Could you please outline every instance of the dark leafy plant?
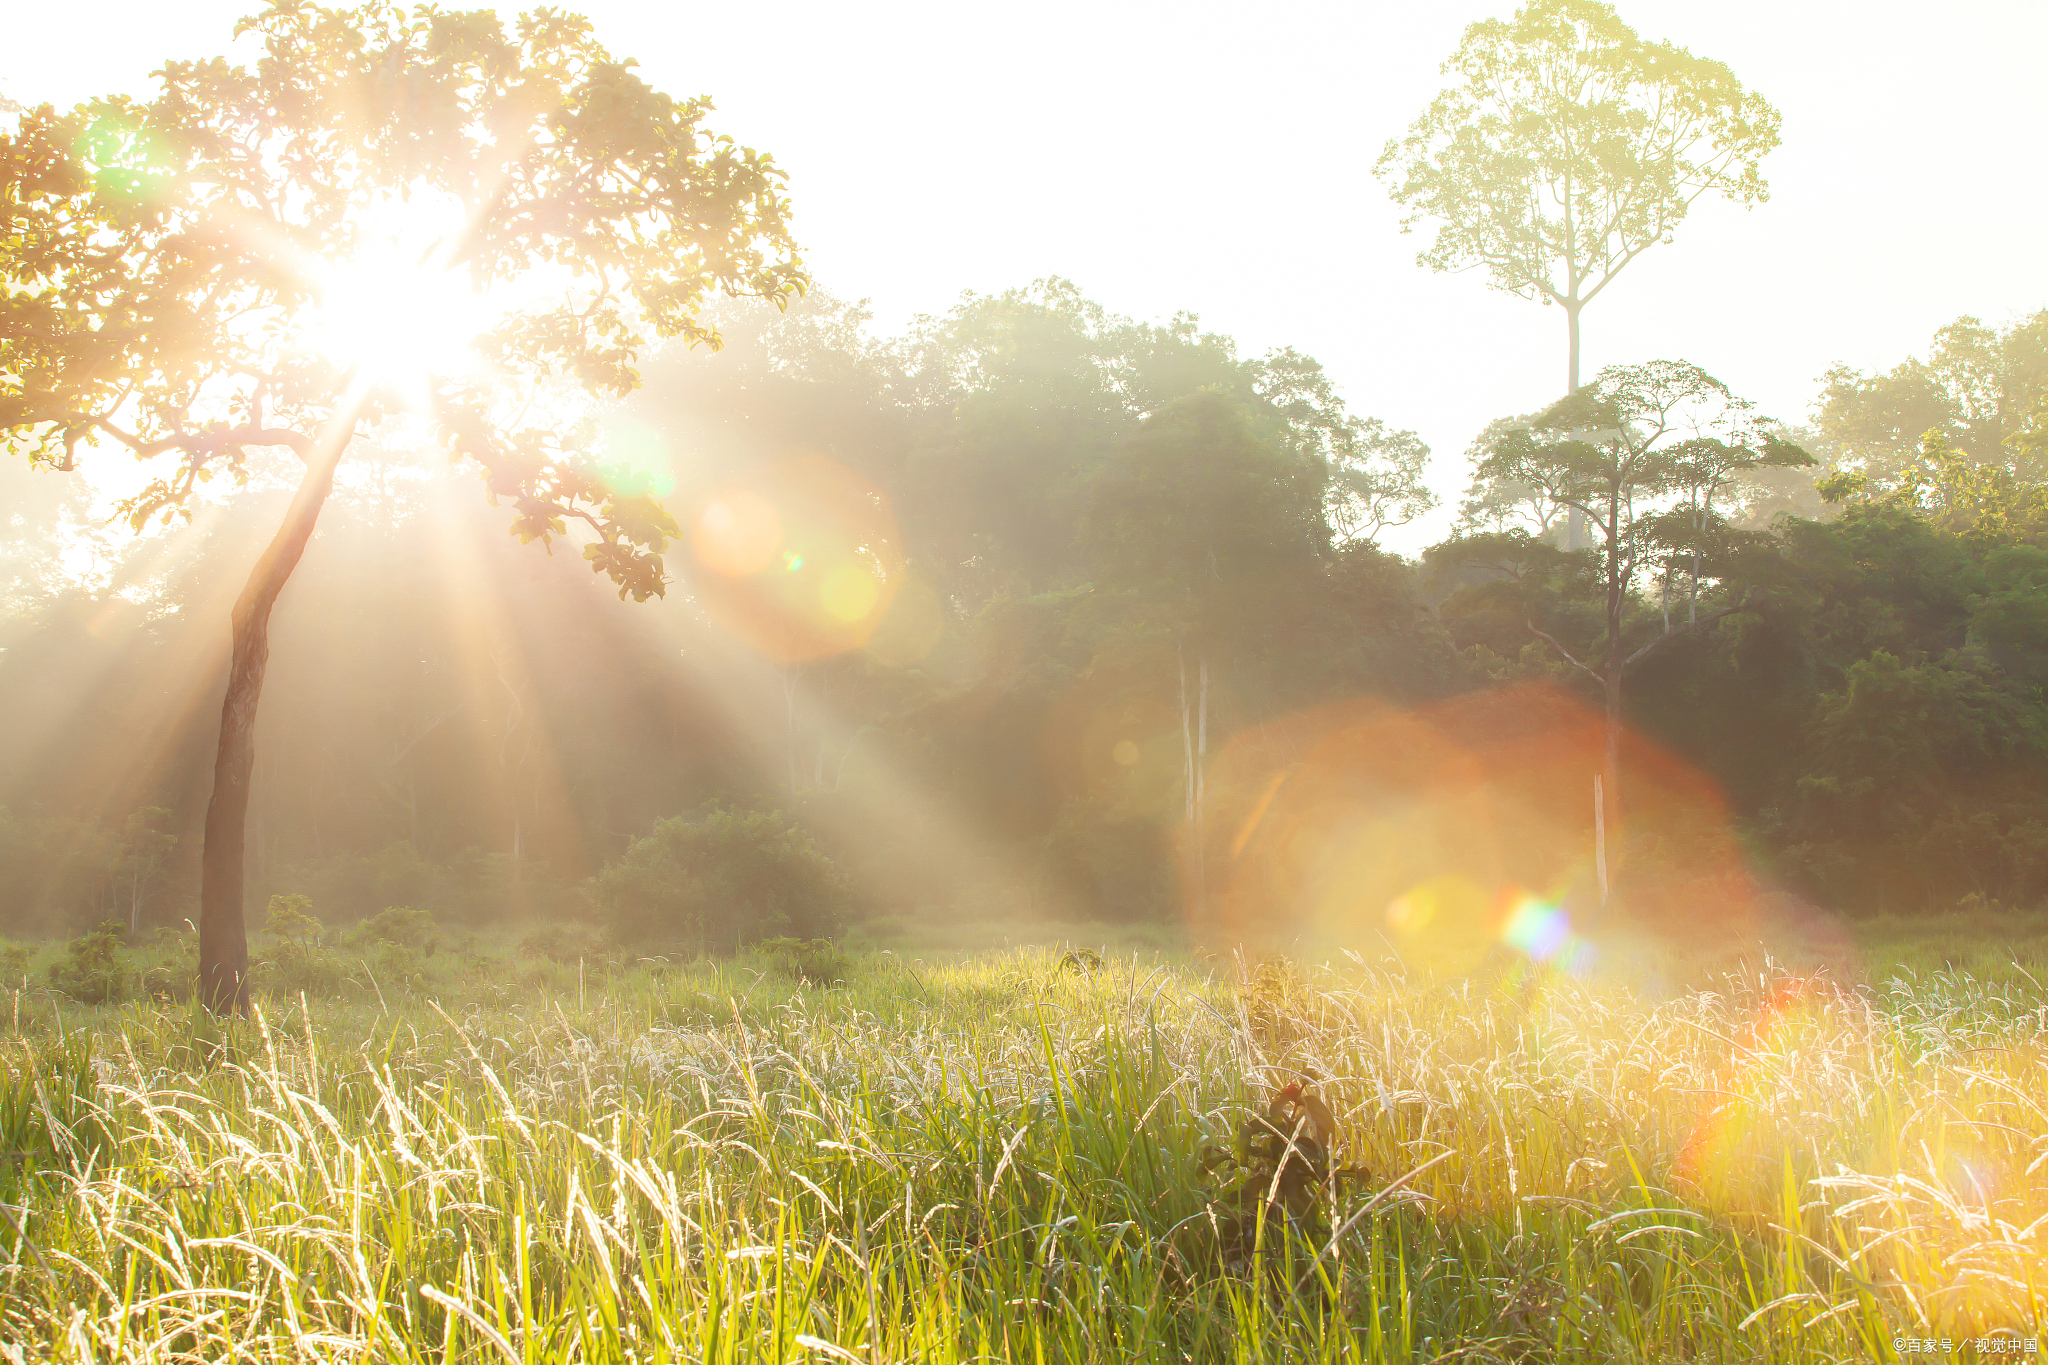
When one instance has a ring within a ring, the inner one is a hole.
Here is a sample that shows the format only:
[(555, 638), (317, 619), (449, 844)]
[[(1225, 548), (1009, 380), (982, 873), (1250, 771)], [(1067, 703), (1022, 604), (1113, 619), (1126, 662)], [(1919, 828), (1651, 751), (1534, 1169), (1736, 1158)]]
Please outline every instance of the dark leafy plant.
[[(1326, 1212), (1336, 1205), (1344, 1188), (1370, 1177), (1364, 1168), (1336, 1166), (1332, 1153), (1337, 1127), (1333, 1113), (1306, 1077), (1290, 1083), (1275, 1093), (1263, 1111), (1245, 1118), (1228, 1148), (1209, 1143), (1203, 1148), (1200, 1171), (1212, 1189), (1209, 1206), (1223, 1267), (1231, 1273), (1246, 1273), (1262, 1251), (1278, 1254), (1290, 1240), (1312, 1257), (1331, 1234)], [(1310, 1261), (1303, 1280), (1314, 1272)]]
[(831, 940), (777, 937), (762, 941), (755, 950), (792, 975), (812, 986), (827, 987), (845, 984), (854, 967), (854, 959)]
[(110, 921), (66, 944), (66, 957), (51, 967), (51, 980), (54, 988), (80, 1003), (93, 1004), (116, 1003), (128, 997), (133, 977), (122, 948), (121, 925)]

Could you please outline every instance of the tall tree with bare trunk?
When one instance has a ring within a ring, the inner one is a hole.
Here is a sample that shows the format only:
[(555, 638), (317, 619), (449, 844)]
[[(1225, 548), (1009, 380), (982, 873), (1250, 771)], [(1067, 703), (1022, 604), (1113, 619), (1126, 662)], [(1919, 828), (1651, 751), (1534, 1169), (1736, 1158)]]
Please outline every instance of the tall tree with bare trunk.
[[(1440, 93), (1402, 136), (1388, 141), (1375, 168), (1405, 212), (1403, 232), (1426, 219), (1438, 220), (1437, 236), (1417, 262), (1439, 272), (1483, 268), (1493, 288), (1562, 308), (1567, 324), (1567, 394), (1580, 389), (1580, 313), (1635, 259), (1652, 246), (1668, 242), (1695, 202), (1712, 193), (1749, 206), (1769, 198), (1758, 163), (1779, 141), (1780, 115), (1762, 96), (1744, 90), (1726, 65), (1640, 36), (1601, 0), (1531, 0), (1510, 19), (1475, 22), (1442, 69), (1458, 81)], [(1573, 512), (1567, 549), (1584, 544), (1583, 523)]]

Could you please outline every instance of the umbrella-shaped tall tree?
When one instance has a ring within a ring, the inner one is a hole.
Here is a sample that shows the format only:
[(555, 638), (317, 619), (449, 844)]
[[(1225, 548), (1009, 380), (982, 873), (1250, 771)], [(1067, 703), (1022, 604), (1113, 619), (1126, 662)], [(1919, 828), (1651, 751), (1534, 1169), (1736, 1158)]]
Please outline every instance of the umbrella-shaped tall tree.
[(547, 543), (580, 522), (586, 559), (640, 601), (664, 591), (662, 553), (676, 526), (642, 479), (604, 464), (586, 419), (590, 401), (635, 387), (637, 353), (655, 336), (718, 345), (701, 311), (714, 290), (784, 299), (803, 287), (779, 171), (769, 158), (703, 128), (709, 101), (661, 95), (607, 53), (582, 19), (543, 9), (516, 20), (377, 5), (335, 10), (282, 0), (238, 28), (258, 34), (265, 54), (251, 67), (216, 59), (166, 65), (153, 100), (100, 99), (63, 114), (46, 106), (18, 115), (0, 146), (0, 436), (32, 461), (63, 469), (118, 448), (171, 467), (124, 508), (135, 528), (189, 512), (198, 485), (221, 476), (243, 479), (263, 449), (290, 451), (303, 465), (287, 514), (233, 607), (231, 653), (202, 861), (200, 995), (216, 1011), (244, 1005), (243, 837), (271, 610), (306, 546), (351, 441), (382, 422), (410, 414), (514, 508), (513, 533)]
[[(1529, 421), (1490, 428), (1475, 476), (1481, 482), (1526, 489), (1546, 504), (1579, 512), (1592, 529), (1593, 580), (1600, 622), (1591, 663), (1576, 656), (1563, 642), (1531, 621), (1527, 627), (1601, 687), (1605, 711), (1603, 782), (1605, 813), (1611, 824), (1619, 811), (1621, 712), (1626, 672), (1669, 642), (1752, 605), (1747, 583), (1729, 602), (1703, 614), (1690, 606), (1682, 626), (1663, 611), (1660, 629), (1648, 611), (1632, 613), (1637, 585), (1652, 568), (1688, 565), (1694, 597), (1702, 575), (1729, 583), (1744, 566), (1768, 561), (1742, 554), (1760, 539), (1735, 532), (1712, 509), (1712, 495), (1740, 471), (1764, 465), (1806, 465), (1812, 460), (1717, 379), (1689, 363), (1668, 361), (1606, 368), (1594, 381)], [(1485, 536), (1475, 543), (1483, 558), (1497, 557), (1498, 548)]]
[(1579, 389), (1580, 313), (1637, 255), (1670, 238), (1695, 201), (1711, 192), (1749, 206), (1768, 197), (1758, 162), (1778, 144), (1779, 115), (1761, 96), (1744, 90), (1725, 64), (1639, 37), (1603, 0), (1531, 0), (1510, 19), (1473, 23), (1443, 70), (1461, 80), (1440, 93), (1403, 137), (1388, 141), (1375, 168), (1405, 210), (1404, 232), (1426, 217), (1441, 220), (1436, 239), (1418, 262), (1441, 272), (1483, 267), (1495, 288), (1562, 307), (1568, 330), (1568, 392)]

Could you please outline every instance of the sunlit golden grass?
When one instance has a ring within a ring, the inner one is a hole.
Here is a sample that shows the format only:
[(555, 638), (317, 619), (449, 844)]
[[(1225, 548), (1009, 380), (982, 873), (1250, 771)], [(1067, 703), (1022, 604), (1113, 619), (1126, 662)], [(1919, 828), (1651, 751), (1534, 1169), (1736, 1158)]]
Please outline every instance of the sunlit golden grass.
[[(1034, 1361), (1884, 1359), (1899, 1337), (2039, 1332), (2048, 1177), (2048, 993), (1944, 972), (1865, 993), (1770, 971), (1652, 1004), (1620, 984), (1430, 982), (1339, 961), (1325, 970), (1116, 960), (1092, 974), (1031, 949), (936, 967), (871, 955), (845, 989), (821, 990), (739, 965), (637, 970), (603, 982), (495, 986), (510, 1003), (277, 1003), (223, 1040), (180, 1013), (66, 1011), (32, 998), (5, 1053), (2, 1339), (19, 1360)], [(1335, 1199), (1317, 1245), (1274, 1234), (1251, 1269), (1221, 1256), (1200, 1170), (1203, 1141), (1224, 1142), (1270, 1083), (1312, 1075), (1340, 1121), (1345, 1158), (1373, 1174)]]

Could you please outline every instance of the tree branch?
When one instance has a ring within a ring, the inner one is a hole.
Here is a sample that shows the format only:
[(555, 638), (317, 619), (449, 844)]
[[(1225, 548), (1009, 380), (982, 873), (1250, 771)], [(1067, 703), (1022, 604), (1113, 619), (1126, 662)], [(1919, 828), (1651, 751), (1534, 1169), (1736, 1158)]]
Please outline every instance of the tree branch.
[(1597, 681), (1605, 681), (1602, 675), (1577, 659), (1553, 637), (1535, 626), (1532, 622), (1524, 622), (1532, 633), (1550, 644), (1565, 660)]
[(1742, 600), (1729, 607), (1697, 619), (1678, 629), (1669, 631), (1653, 638), (1623, 661), (1623, 669), (1628, 668), (1667, 642), (1690, 633), (1732, 614), (1745, 610), (1753, 604), (1753, 599), (1746, 594)]

